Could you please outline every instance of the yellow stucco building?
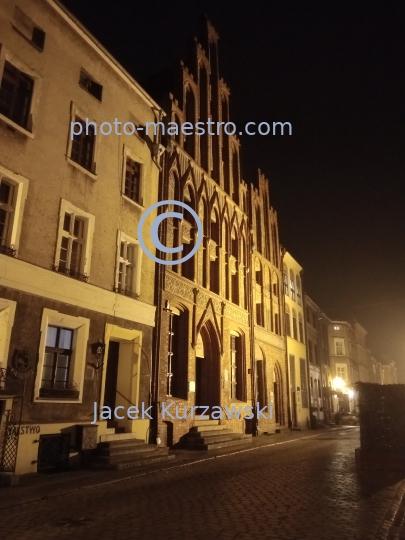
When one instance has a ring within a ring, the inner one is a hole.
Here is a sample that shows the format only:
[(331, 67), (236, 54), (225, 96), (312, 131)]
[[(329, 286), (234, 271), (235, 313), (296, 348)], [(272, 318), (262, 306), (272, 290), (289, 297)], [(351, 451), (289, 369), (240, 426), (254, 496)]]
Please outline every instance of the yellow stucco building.
[(290, 405), (289, 416), (293, 427), (304, 428), (309, 427), (310, 417), (310, 409), (308, 375), (308, 367), (306, 351), (306, 343), (303, 304), (303, 296), (301, 278), (301, 274), (302, 268), (296, 260), (292, 257), (290, 253), (286, 252), (283, 259), (283, 281), (285, 305), (285, 324), (287, 344), (289, 387), (289, 399)]

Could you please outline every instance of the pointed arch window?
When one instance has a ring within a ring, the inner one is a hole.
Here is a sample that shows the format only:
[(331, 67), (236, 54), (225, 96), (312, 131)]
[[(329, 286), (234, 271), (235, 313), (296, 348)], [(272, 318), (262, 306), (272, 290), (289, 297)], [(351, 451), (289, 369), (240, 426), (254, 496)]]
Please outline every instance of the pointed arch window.
[(208, 284), (208, 275), (209, 267), (208, 269), (209, 261), (209, 253), (208, 230), (209, 226), (208, 213), (208, 207), (206, 202), (205, 197), (201, 197), (199, 205), (200, 207), (199, 216), (203, 224), (203, 231), (202, 256), (202, 275), (200, 279), (202, 279), (202, 286), (207, 288)]
[(195, 97), (193, 92), (189, 85), (187, 85), (185, 93), (185, 112), (186, 122), (192, 123), (192, 127), (187, 126), (187, 130), (188, 135), (184, 135), (184, 150), (191, 156), (189, 157), (195, 158), (195, 130), (196, 116)]
[(220, 294), (220, 223), (219, 214), (217, 209), (213, 209), (211, 215), (211, 231), (210, 254), (210, 290), (216, 294)]
[(260, 326), (264, 326), (264, 322), (263, 289), (263, 279), (262, 266), (260, 261), (257, 257), (255, 260), (255, 295), (256, 317), (256, 324)]
[(243, 305), (244, 309), (247, 309), (247, 270), (248, 270), (247, 266), (246, 243), (245, 237), (243, 233), (242, 232), (241, 245), (241, 266), (243, 273), (243, 290), (242, 288), (241, 293), (243, 296)]
[(261, 217), (261, 213), (259, 205), (256, 205), (256, 248), (258, 252), (262, 253), (262, 234)]
[[(223, 167), (224, 189), (231, 196), (230, 175), (230, 158), (229, 137), (221, 125), (222, 145), (222, 163)], [(227, 123), (229, 114), (228, 107), (228, 102), (226, 96), (222, 95), (222, 122)]]
[[(195, 225), (195, 220), (187, 210), (185, 210), (181, 226), (181, 244), (183, 244), (183, 250), (181, 253), (181, 257), (187, 256), (192, 250), (195, 244), (197, 233)], [(182, 275), (189, 280), (194, 280), (195, 276), (195, 255), (182, 263)], [(187, 184), (184, 190), (184, 202), (194, 210), (195, 210), (195, 198), (194, 191), (191, 185)]]
[(232, 302), (239, 305), (239, 247), (238, 234), (236, 228), (237, 227), (233, 227), (231, 235), (231, 284)]
[[(200, 121), (206, 123), (208, 119), (208, 78), (207, 71), (202, 62), (199, 66), (199, 111)], [(205, 130), (204, 134), (198, 137), (200, 144), (200, 159), (201, 167), (206, 171), (210, 173), (209, 164), (209, 139), (207, 131)]]
[(232, 197), (236, 204), (239, 204), (239, 183), (240, 185), (239, 178), (239, 162), (237, 149), (233, 145), (232, 150), (232, 170), (233, 190)]

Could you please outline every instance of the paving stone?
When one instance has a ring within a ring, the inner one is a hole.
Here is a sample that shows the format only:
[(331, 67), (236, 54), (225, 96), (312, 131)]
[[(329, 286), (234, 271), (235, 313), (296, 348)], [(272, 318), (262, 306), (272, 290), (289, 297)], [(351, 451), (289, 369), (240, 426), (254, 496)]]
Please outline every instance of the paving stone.
[(373, 539), (383, 531), (382, 525), (401, 483), (396, 477), (358, 476), (354, 466), (354, 449), (359, 444), (358, 429), (345, 432), (330, 432), (311, 438), (299, 437), (289, 444), (257, 447), (251, 452), (238, 453), (181, 467), (176, 466), (153, 474), (147, 474), (123, 481), (51, 496), (46, 500), (2, 510), (1, 540), (62, 540), (74, 538), (78, 540), (140, 539), (191, 540), (277, 539), (281, 540), (306, 539), (315, 540)]

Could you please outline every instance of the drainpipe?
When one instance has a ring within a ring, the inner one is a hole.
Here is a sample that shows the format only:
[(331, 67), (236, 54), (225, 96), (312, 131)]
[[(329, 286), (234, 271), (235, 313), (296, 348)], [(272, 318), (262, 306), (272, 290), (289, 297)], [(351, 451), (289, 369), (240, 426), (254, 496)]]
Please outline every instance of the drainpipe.
[[(150, 443), (155, 444), (159, 444), (160, 440), (159, 433), (159, 384), (160, 359), (161, 337), (161, 320), (163, 312), (163, 299), (164, 273), (166, 266), (156, 263), (155, 268), (155, 294), (156, 316), (153, 339), (154, 347), (153, 355), (154, 359), (152, 373), (152, 409), (153, 413), (152, 420), (152, 429), (150, 435)], [(165, 200), (166, 168), (166, 152), (164, 152), (160, 160), (161, 166), (158, 199), (160, 201)], [(164, 220), (160, 228), (160, 240), (164, 246), (164, 240), (166, 236), (166, 220)], [(163, 210), (161, 206), (158, 211), (159, 213)]]

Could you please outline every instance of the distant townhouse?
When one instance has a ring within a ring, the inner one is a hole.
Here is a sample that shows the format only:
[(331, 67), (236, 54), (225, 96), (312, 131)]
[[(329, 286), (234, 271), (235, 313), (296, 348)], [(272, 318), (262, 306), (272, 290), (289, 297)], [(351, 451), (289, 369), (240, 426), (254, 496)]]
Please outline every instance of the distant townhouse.
[(301, 276), (302, 268), (289, 252), (285, 252), (283, 259), (283, 283), (285, 306), (285, 320), (289, 376), (289, 388), (290, 420), (293, 427), (306, 428), (310, 427), (310, 415), (309, 374), (309, 366), (307, 360), (307, 354), (304, 321), (303, 298)]
[(327, 316), (309, 296), (305, 293), (305, 319), (307, 342), (307, 358), (309, 363), (310, 375), (310, 391), (311, 413), (315, 415), (318, 421), (323, 422), (327, 422), (331, 420), (332, 405), (331, 394), (332, 379), (331, 375), (328, 336), (328, 326), (329, 320)]

